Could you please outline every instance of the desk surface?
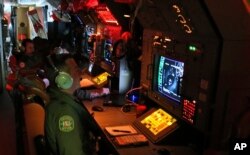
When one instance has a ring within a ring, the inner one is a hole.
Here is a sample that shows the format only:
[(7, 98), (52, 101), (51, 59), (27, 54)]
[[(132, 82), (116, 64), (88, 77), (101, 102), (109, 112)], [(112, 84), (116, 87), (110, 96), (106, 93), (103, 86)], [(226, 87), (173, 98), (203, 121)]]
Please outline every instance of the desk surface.
[[(104, 132), (104, 128), (108, 126), (112, 126), (125, 125), (132, 124), (133, 122), (136, 118), (136, 114), (129, 114), (123, 113), (120, 109), (120, 107), (117, 107), (102, 106), (103, 103), (103, 98), (98, 98), (91, 101), (84, 101), (83, 105), (94, 118), (95, 121), (99, 127), (104, 133), (105, 134), (107, 139), (110, 139), (110, 136), (105, 132)], [(123, 155), (137, 155), (135, 154), (142, 155), (161, 155), (156, 151), (162, 148), (164, 148), (170, 151), (170, 155), (195, 155), (198, 153), (196, 153), (190, 148), (182, 146), (177, 146), (159, 145), (153, 144), (149, 141), (149, 145), (144, 146), (128, 147), (119, 147), (114, 144), (110, 141), (109, 141), (113, 146), (116, 150), (118, 154)], [(103, 112), (95, 112), (91, 109), (93, 105), (96, 105), (101, 106), (105, 109), (104, 110)]]

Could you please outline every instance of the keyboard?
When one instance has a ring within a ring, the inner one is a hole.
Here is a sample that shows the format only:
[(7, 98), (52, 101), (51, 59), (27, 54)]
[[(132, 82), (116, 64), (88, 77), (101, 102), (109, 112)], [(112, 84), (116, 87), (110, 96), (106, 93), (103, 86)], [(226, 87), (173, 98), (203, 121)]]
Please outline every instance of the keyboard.
[(133, 145), (131, 146), (138, 145), (143, 145), (148, 144), (148, 141), (146, 137), (142, 134), (132, 134), (134, 135), (129, 135), (119, 136), (115, 137), (115, 142), (120, 146), (126, 146)]

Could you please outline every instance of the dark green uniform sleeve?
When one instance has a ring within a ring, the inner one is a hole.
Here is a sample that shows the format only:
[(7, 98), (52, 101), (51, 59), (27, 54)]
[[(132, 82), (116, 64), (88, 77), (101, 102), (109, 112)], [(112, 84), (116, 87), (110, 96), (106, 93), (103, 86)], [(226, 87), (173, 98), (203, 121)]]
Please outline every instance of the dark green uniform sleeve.
[[(66, 104), (61, 106), (63, 107), (56, 109), (61, 111), (53, 118), (51, 118), (51, 122), (49, 124), (54, 124), (55, 129), (55, 133), (51, 133), (51, 134), (55, 134), (55, 139), (51, 138), (52, 141), (50, 142), (51, 148), (56, 154), (61, 155), (88, 155), (87, 145), (88, 141), (88, 135), (84, 129), (83, 124), (80, 117), (76, 111)], [(53, 132), (53, 130), (50, 131)]]
[(56, 140), (54, 132), (55, 124), (53, 122), (53, 117), (52, 113), (49, 112), (49, 110), (46, 110), (45, 119), (45, 124), (44, 122), (45, 130), (45, 134), (47, 146), (49, 147), (51, 152), (54, 154), (56, 154)]
[(67, 106), (66, 105), (62, 113), (60, 115), (56, 120), (58, 125), (57, 124), (56, 131), (57, 131), (56, 135), (57, 141), (58, 151), (60, 155), (87, 155), (87, 150), (84, 150), (86, 145), (87, 141), (88, 143), (88, 137), (86, 133), (84, 133), (84, 130), (82, 122), (80, 120), (79, 116), (71, 107)]

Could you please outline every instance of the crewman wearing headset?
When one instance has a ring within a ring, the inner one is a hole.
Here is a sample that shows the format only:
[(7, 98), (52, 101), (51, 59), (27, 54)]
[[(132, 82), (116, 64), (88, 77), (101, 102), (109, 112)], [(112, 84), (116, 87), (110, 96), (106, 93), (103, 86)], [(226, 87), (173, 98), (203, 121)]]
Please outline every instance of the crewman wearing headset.
[(19, 73), (23, 76), (31, 75), (35, 75), (37, 71), (38, 70), (42, 68), (43, 68), (44, 63), (43, 56), (35, 51), (35, 49), (33, 41), (30, 39), (26, 39), (22, 41), (22, 47), (23, 52), (18, 61), (18, 65), (20, 69)]
[[(82, 102), (77, 102), (75, 98), (72, 94), (72, 90), (73, 85), (78, 85), (79, 88), (79, 78), (74, 77), (77, 76), (77, 67), (72, 67), (74, 64), (74, 60), (67, 55), (63, 54), (61, 55), (56, 55), (49, 57), (49, 61), (51, 65), (52, 70), (50, 71), (55, 75), (50, 77), (51, 84), (48, 90), (50, 97), (50, 103), (46, 106), (45, 121), (45, 135), (47, 143), (53, 155), (90, 155), (95, 154), (95, 146), (93, 141), (91, 141), (90, 131), (97, 132), (93, 124), (89, 121), (87, 112), (82, 106)], [(91, 93), (83, 89), (78, 89), (77, 89), (81, 99), (91, 99)]]

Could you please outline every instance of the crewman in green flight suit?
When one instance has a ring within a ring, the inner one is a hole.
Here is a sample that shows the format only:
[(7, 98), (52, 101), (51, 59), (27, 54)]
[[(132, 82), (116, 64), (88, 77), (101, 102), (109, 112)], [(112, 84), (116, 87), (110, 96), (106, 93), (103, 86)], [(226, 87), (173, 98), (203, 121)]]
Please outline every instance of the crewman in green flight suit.
[[(89, 119), (88, 112), (82, 107), (82, 103), (76, 101), (74, 96), (72, 95), (73, 93), (69, 91), (72, 85), (79, 83), (79, 80), (73, 79), (71, 75), (77, 71), (71, 71), (77, 68), (72, 66), (72, 65), (64, 62), (73, 58), (64, 57), (66, 56), (64, 55), (56, 56), (48, 58), (50, 63), (52, 62), (53, 69), (57, 71), (52, 71), (56, 74), (54, 79), (55, 83), (51, 78), (51, 86), (47, 89), (50, 96), (50, 103), (46, 106), (45, 121), (45, 133), (46, 141), (53, 155), (90, 155), (95, 154), (95, 142), (93, 142), (89, 133), (94, 131), (94, 133), (97, 131), (92, 123)], [(87, 91), (83, 89), (78, 89), (78, 92), (81, 96), (82, 99), (91, 99), (91, 92)], [(53, 76), (49, 77), (52, 78)]]

